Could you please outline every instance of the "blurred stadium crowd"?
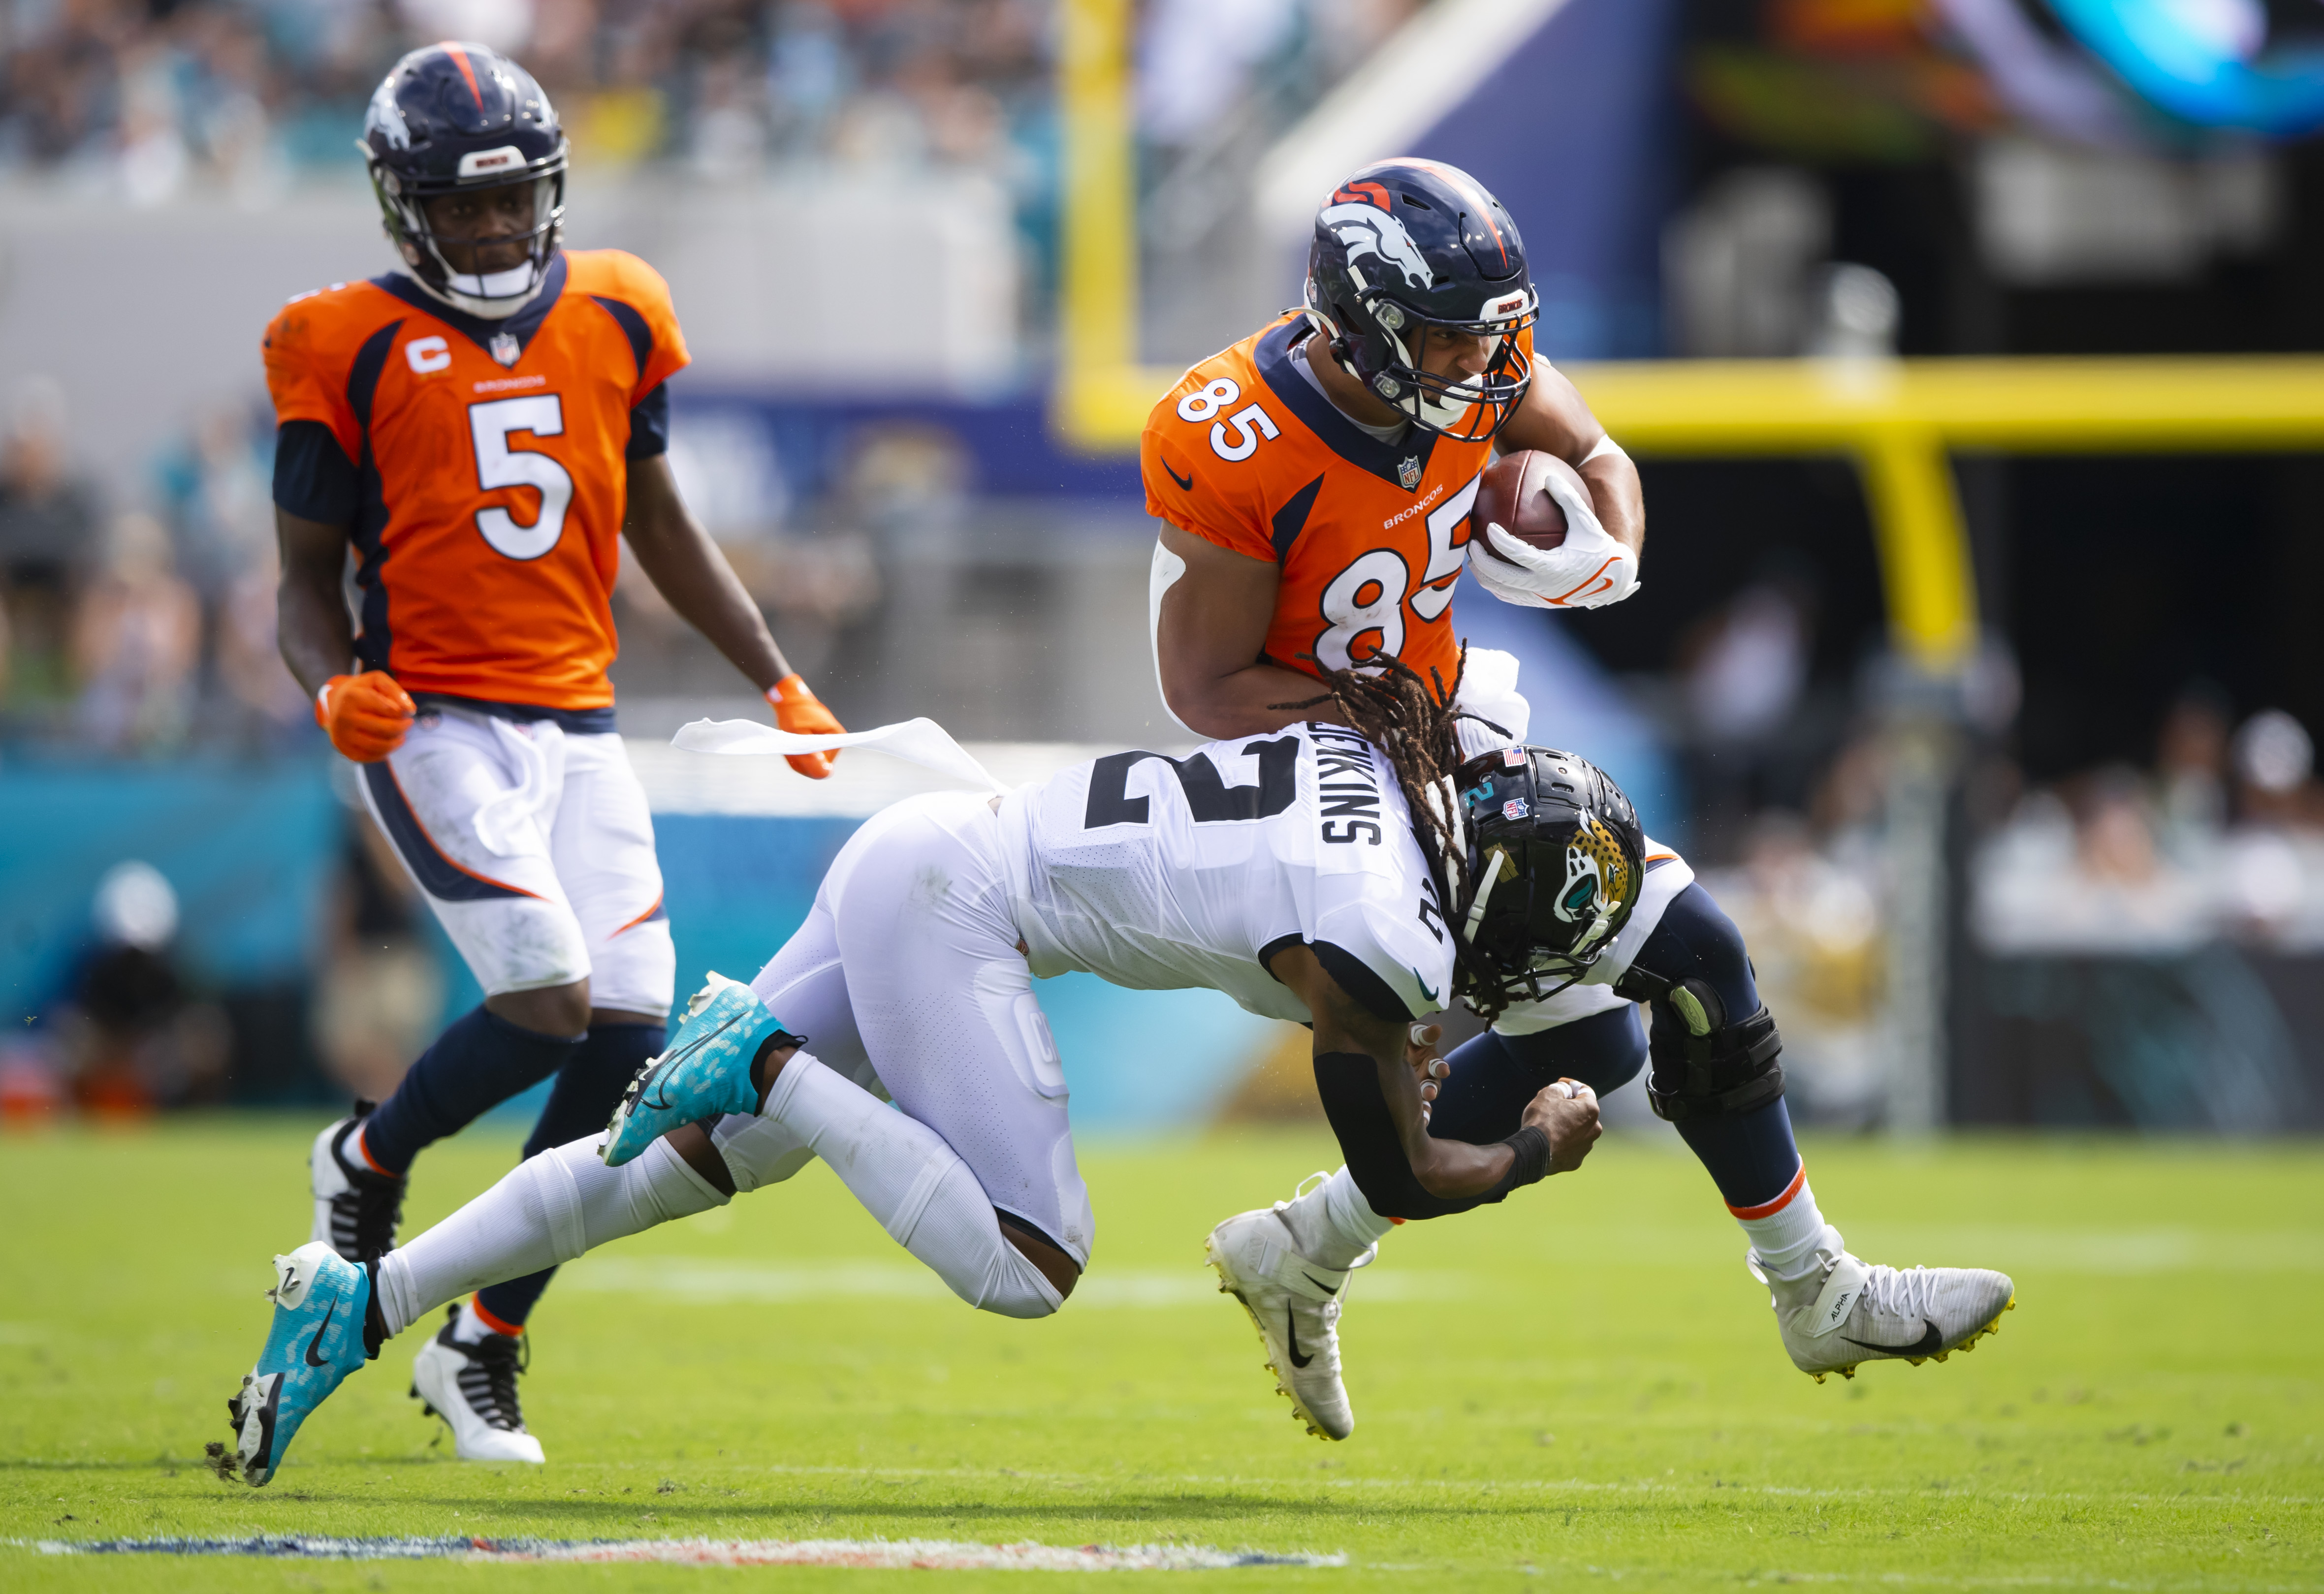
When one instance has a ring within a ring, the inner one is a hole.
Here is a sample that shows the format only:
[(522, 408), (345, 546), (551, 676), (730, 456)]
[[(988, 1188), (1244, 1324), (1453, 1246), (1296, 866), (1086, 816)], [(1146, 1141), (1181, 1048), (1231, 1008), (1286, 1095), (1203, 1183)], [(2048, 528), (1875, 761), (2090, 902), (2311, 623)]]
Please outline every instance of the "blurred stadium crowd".
[(1005, 163), (1045, 137), (1047, 9), (1035, 0), (841, 0), (836, 4), (760, 4), (747, 0), (14, 0), (5, 11), (5, 98), (0, 98), (0, 161), (40, 168), (147, 203), (204, 182), (256, 199), (308, 170), (349, 167), (353, 128), (386, 67), (412, 44), (443, 37), (472, 39), (520, 55), (558, 101), (582, 167), (602, 172), (645, 161), (677, 161), (714, 177), (742, 175), (770, 161), (814, 157)]

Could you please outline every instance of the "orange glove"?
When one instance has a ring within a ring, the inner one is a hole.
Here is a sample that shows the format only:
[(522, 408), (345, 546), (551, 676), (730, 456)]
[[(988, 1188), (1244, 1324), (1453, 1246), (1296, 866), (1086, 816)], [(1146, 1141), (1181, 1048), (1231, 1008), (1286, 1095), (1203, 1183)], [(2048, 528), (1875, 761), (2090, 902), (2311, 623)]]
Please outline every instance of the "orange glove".
[(342, 756), (358, 763), (379, 762), (401, 744), (415, 715), (417, 706), (391, 675), (377, 670), (330, 677), (316, 697), (316, 718)]
[[(807, 686), (801, 676), (792, 673), (765, 693), (779, 729), (803, 735), (844, 733), (844, 727)], [(829, 776), (839, 752), (836, 749), (826, 752), (786, 755), (792, 770), (808, 778), (821, 779)]]

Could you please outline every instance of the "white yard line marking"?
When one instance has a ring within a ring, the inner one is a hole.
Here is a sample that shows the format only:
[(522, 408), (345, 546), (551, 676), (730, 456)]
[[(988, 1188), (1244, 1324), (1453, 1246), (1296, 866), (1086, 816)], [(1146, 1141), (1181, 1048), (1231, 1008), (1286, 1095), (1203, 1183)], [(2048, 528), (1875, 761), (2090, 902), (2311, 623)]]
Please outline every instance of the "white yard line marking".
[(157, 1554), (341, 1561), (427, 1560), (598, 1563), (656, 1562), (736, 1566), (772, 1565), (901, 1569), (1069, 1571), (1212, 1570), (1264, 1566), (1335, 1567), (1347, 1565), (1345, 1555), (1237, 1551), (1180, 1544), (1052, 1546), (1031, 1542), (995, 1544), (936, 1540), (724, 1540), (707, 1539), (567, 1540), (516, 1538), (398, 1536), (253, 1535), (238, 1537), (169, 1537), (96, 1541), (36, 1540), (33, 1548), (55, 1555)]
[(1499, 1490), (1590, 1493), (1689, 1494), (1703, 1492), (1822, 1499), (1943, 1497), (1978, 1502), (2052, 1502), (2104, 1505), (2200, 1505), (2222, 1506), (2314, 1506), (2324, 1504), (2319, 1497), (2183, 1493), (2176, 1495), (2129, 1492), (2109, 1494), (1978, 1488), (1972, 1485), (1937, 1487), (1915, 1485), (1823, 1488), (1724, 1482), (1674, 1482), (1648, 1479), (1604, 1481), (1576, 1479), (1494, 1479), (1355, 1478), (1324, 1479), (1230, 1475), (1160, 1474), (1113, 1476), (994, 1469), (926, 1469), (771, 1464), (753, 1470), (777, 1475), (1001, 1480), (1117, 1488), (1141, 1484), (1291, 1489)]
[[(564, 1288), (598, 1293), (664, 1296), (694, 1304), (752, 1303), (779, 1304), (853, 1299), (952, 1299), (950, 1292), (936, 1276), (917, 1264), (862, 1261), (789, 1264), (703, 1258), (642, 1258), (610, 1256), (567, 1267)], [(1215, 1277), (1205, 1269), (1107, 1271), (1101, 1267), (1081, 1279), (1071, 1303), (1075, 1311), (1210, 1305), (1220, 1298)], [(1364, 1280), (1366, 1304), (1448, 1301), (1467, 1296), (1471, 1281), (1465, 1273), (1407, 1270)]]

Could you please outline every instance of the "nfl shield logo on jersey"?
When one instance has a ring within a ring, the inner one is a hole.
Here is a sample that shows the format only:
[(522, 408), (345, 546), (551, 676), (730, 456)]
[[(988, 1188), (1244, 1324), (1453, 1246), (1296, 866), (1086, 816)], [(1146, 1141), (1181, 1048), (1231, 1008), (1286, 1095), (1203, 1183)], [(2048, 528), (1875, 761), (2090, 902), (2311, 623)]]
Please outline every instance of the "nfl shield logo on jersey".
[(505, 367), (512, 367), (521, 356), (521, 345), (512, 333), (503, 331), (494, 336), (489, 346), (489, 352), (493, 359)]
[(1399, 463), (1397, 469), (1398, 480), (1403, 488), (1407, 491), (1415, 491), (1422, 479), (1423, 470), (1421, 462), (1417, 456), (1407, 456)]

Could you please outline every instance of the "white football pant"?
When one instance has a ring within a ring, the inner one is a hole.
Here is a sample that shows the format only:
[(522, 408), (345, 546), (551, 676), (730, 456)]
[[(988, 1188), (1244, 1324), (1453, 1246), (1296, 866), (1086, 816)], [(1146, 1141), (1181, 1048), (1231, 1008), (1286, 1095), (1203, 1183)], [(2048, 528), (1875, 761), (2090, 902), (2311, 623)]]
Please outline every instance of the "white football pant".
[(667, 1013), (673, 997), (675, 964), (648, 804), (616, 733), (568, 733), (553, 721), (518, 722), (429, 703), (394, 753), (360, 769), (368, 806), (487, 995), (590, 981), (592, 1006), (649, 1014)]

